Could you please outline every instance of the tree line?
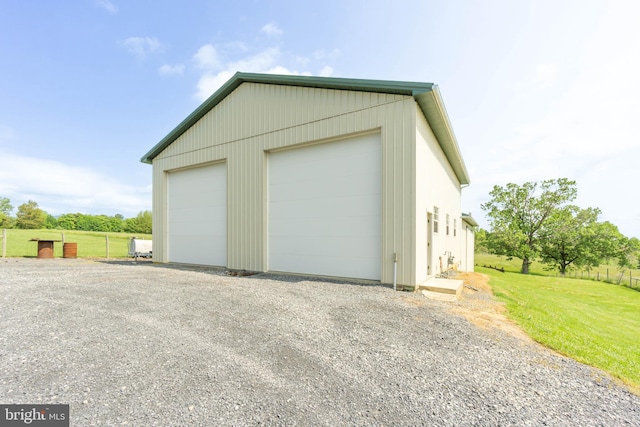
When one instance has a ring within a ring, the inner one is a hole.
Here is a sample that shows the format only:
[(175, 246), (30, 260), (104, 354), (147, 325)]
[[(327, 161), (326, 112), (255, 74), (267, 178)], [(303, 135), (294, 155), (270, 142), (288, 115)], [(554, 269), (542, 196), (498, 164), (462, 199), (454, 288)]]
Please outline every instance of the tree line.
[(41, 209), (35, 201), (31, 200), (18, 206), (15, 217), (10, 216), (14, 208), (7, 197), (0, 197), (0, 228), (37, 229), (53, 229), (110, 232), (123, 232), (152, 234), (152, 215), (150, 211), (141, 211), (135, 218), (125, 218), (120, 213), (113, 216), (101, 215), (91, 215), (79, 213), (64, 214), (56, 217)]
[(486, 213), (491, 230), (478, 230), (475, 249), (522, 260), (521, 273), (528, 274), (531, 263), (538, 261), (544, 264), (550, 269), (555, 269), (562, 275), (572, 268), (585, 268), (596, 267), (614, 259), (621, 268), (640, 268), (640, 241), (637, 237), (628, 238), (621, 233), (616, 226), (607, 221), (601, 222), (598, 219), (601, 212), (599, 208), (581, 208), (571, 203), (577, 198), (577, 182), (564, 178), (535, 182), (527, 182), (521, 185), (510, 183), (505, 186), (496, 185), (490, 193), (491, 199), (481, 206)]

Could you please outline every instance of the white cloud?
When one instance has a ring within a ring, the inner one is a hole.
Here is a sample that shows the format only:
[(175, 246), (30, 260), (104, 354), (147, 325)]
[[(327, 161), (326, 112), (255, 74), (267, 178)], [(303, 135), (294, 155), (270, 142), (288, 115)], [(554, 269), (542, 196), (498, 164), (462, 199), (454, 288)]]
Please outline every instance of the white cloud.
[(280, 52), (278, 48), (268, 48), (257, 54), (228, 64), (226, 68), (233, 70), (248, 72), (264, 72), (273, 66), (279, 58)]
[(540, 88), (547, 88), (553, 86), (557, 79), (557, 68), (555, 64), (537, 64), (537, 83)]
[(302, 72), (293, 70), (293, 71), (288, 69), (285, 67), (279, 65), (264, 71), (265, 74), (291, 75), (296, 75), (311, 76), (312, 74), (313, 73), (307, 72)]
[(319, 75), (320, 76), (325, 77), (329, 77), (333, 75), (334, 71), (335, 70), (331, 67), (329, 66), (325, 66), (320, 70)]
[[(204, 101), (218, 89), (238, 71), (249, 72), (267, 72), (274, 68), (274, 64), (278, 57), (280, 51), (276, 48), (270, 48), (257, 54), (225, 65), (223, 70), (216, 73), (212, 71), (206, 71), (201, 77), (198, 82), (195, 97), (200, 101)], [(199, 49), (194, 58), (198, 64), (214, 64), (208, 59), (213, 59), (213, 53), (217, 51), (210, 45), (205, 45)]]
[(260, 30), (269, 36), (273, 37), (277, 37), (281, 36), (284, 32), (273, 22), (272, 22), (265, 24)]
[[(208, 44), (202, 45), (192, 57), (195, 67), (202, 70), (194, 97), (202, 102), (209, 97), (233, 76), (237, 72), (295, 75), (312, 75), (308, 68), (313, 66), (317, 67), (320, 61), (322, 66), (319, 72), (320, 76), (332, 76), (335, 70), (326, 63), (326, 59), (334, 58), (339, 54), (339, 50), (335, 49), (330, 51), (320, 50), (308, 55), (297, 55), (281, 52), (278, 47), (267, 47), (260, 51), (252, 53), (247, 45), (241, 41), (234, 41), (216, 45)], [(261, 27), (262, 32), (273, 37), (279, 37), (285, 33), (274, 22), (270, 22)], [(222, 58), (234, 58), (228, 60)]]
[(230, 71), (223, 71), (216, 74), (210, 73), (205, 73), (199, 80), (197, 86), (197, 91), (195, 97), (200, 101), (204, 101), (210, 96), (218, 89), (228, 80), (233, 76), (234, 72)]
[(140, 60), (144, 60), (148, 55), (156, 52), (160, 52), (163, 50), (163, 46), (157, 38), (153, 37), (128, 37), (123, 43), (124, 47), (133, 55)]
[(166, 76), (177, 75), (181, 75), (184, 73), (185, 67), (183, 64), (178, 64), (171, 66), (173, 65), (164, 64), (158, 70), (160, 75)]
[[(237, 72), (250, 72), (271, 74), (294, 75), (313, 75), (308, 71), (302, 71), (292, 70), (278, 63), (281, 59), (281, 53), (278, 48), (267, 48), (261, 52), (238, 60), (221, 65), (224, 70), (217, 72), (207, 70), (201, 77), (198, 82), (195, 97), (200, 101), (204, 101), (225, 83)], [(321, 72), (332, 73), (333, 69), (325, 65)], [(198, 52), (202, 51), (201, 47)]]
[(15, 207), (31, 199), (36, 201), (42, 209), (53, 215), (78, 212), (98, 214), (110, 214), (121, 213), (126, 216), (133, 216), (142, 210), (149, 210), (151, 206), (151, 191), (148, 185), (138, 187), (120, 182), (111, 176), (101, 174), (90, 169), (66, 164), (61, 162), (0, 152), (0, 156), (3, 160), (3, 166), (0, 170), (0, 194), (9, 198)]
[(210, 44), (201, 46), (193, 57), (197, 67), (209, 70), (213, 70), (220, 67), (220, 62), (216, 48)]
[(102, 8), (111, 14), (116, 14), (119, 10), (117, 6), (110, 1), (108, 0), (96, 0), (95, 3), (97, 6)]

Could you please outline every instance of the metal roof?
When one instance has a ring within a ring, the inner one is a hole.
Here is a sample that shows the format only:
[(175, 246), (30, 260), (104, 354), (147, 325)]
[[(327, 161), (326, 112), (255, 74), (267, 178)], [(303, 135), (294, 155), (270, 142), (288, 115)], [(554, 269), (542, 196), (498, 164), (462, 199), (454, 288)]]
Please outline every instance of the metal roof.
[(282, 75), (247, 73), (238, 72), (148, 152), (141, 158), (141, 162), (151, 164), (153, 159), (244, 82), (279, 85), (311, 87), (315, 88), (395, 94), (413, 96), (423, 112), (437, 139), (461, 184), (465, 185), (469, 183), (469, 177), (441, 97), (436, 84), (427, 83), (339, 78)]

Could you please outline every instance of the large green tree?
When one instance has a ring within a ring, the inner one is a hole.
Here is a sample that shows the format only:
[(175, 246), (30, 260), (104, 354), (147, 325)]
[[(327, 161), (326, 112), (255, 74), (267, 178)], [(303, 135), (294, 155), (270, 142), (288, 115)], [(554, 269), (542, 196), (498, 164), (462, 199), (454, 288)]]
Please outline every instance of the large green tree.
[(17, 228), (26, 229), (40, 229), (45, 227), (47, 217), (47, 213), (38, 207), (38, 204), (34, 201), (30, 200), (26, 203), (21, 204), (18, 208), (16, 216), (16, 224)]
[(554, 212), (574, 200), (577, 195), (576, 182), (564, 178), (560, 178), (539, 182), (527, 182), (521, 185), (510, 183), (503, 187), (496, 185), (490, 193), (491, 200), (481, 206), (486, 212), (492, 230), (488, 236), (488, 243), (492, 252), (512, 258), (522, 259), (521, 273), (528, 274), (530, 265), (540, 254), (540, 239), (544, 229)]
[(557, 269), (561, 274), (565, 274), (569, 266), (584, 267), (595, 267), (609, 259), (621, 257), (626, 239), (613, 224), (607, 222), (601, 223), (597, 221), (601, 211), (596, 208), (581, 209), (576, 206), (570, 205), (559, 209), (552, 213), (541, 232), (540, 243), (540, 260), (544, 263)]

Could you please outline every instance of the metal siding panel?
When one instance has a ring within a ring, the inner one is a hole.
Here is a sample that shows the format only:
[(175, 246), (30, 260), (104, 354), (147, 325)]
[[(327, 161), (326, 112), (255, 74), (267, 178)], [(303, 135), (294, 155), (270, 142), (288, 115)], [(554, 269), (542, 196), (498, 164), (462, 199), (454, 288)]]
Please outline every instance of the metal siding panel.
[[(460, 251), (461, 232), (455, 238), (451, 232), (447, 237), (445, 222), (447, 213), (452, 219), (461, 217), (461, 186), (457, 177), (425, 118), (421, 111), (417, 109), (417, 135), (418, 143), (424, 144), (426, 155), (426, 166), (429, 170), (430, 183), (417, 193), (417, 197), (425, 198), (428, 209), (432, 210), (434, 205), (439, 207), (441, 227), (439, 233), (434, 235), (433, 242), (433, 257), (432, 264), (435, 268), (432, 274), (437, 274), (439, 267), (437, 256), (443, 256), (445, 252), (450, 251), (457, 262), (463, 257)], [(457, 232), (461, 230), (459, 224)]]

